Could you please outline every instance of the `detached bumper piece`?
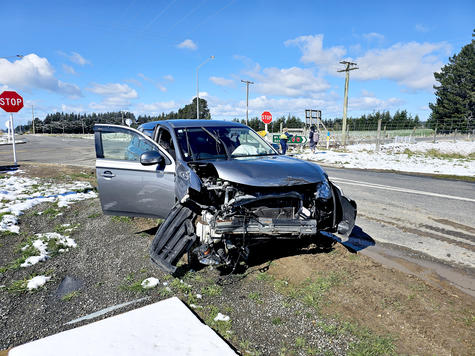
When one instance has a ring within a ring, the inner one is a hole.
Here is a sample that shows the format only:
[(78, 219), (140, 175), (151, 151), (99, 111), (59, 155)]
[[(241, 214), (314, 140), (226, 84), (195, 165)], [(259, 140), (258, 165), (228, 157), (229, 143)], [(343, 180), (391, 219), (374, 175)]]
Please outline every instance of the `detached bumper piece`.
[(267, 235), (284, 235), (300, 236), (309, 235), (315, 235), (317, 232), (317, 222), (313, 219), (306, 220), (290, 219), (276, 219), (259, 217), (257, 218), (236, 216), (228, 219), (216, 220), (214, 227), (215, 233), (220, 234), (244, 234)]
[(176, 262), (191, 248), (197, 237), (194, 232), (194, 228), (192, 224), (194, 213), (189, 209), (181, 205), (177, 204), (172, 210), (164, 222), (160, 226), (157, 232), (150, 248), (150, 255), (151, 259), (159, 268), (168, 273), (174, 273), (176, 270)]

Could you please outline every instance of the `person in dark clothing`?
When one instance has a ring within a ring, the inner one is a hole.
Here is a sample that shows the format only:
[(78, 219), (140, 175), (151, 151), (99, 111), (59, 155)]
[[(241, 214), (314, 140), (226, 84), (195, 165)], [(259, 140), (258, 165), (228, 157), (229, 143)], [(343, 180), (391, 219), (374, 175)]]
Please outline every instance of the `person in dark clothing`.
[(310, 128), (309, 137), (309, 144), (311, 152), (314, 153), (316, 148), (316, 142), (314, 141), (315, 127), (313, 124)]
[(288, 147), (287, 143), (288, 141), (293, 135), (289, 134), (288, 132), (288, 128), (284, 128), (283, 131), (283, 132), (280, 136), (280, 142), (282, 154), (285, 155)]

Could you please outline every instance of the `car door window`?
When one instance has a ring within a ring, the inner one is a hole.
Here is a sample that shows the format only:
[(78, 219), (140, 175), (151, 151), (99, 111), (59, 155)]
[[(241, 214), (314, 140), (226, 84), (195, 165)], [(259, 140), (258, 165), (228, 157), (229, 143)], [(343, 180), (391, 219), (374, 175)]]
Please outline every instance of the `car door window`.
[(158, 151), (157, 147), (135, 132), (101, 132), (102, 146), (104, 159), (138, 161), (140, 160), (140, 155), (147, 151)]

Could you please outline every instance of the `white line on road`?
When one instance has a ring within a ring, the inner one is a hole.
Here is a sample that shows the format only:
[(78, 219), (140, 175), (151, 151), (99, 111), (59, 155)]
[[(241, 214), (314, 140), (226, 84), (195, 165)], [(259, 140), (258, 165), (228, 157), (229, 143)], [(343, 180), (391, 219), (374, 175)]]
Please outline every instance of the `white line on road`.
[(371, 183), (341, 178), (331, 178), (331, 181), (334, 182), (344, 184), (360, 186), (371, 188), (386, 190), (401, 192), (412, 194), (416, 194), (429, 196), (448, 199), (458, 200), (471, 202), (475, 202), (475, 199), (468, 198), (449, 195), (435, 193), (423, 191), (402, 188), (390, 186)]

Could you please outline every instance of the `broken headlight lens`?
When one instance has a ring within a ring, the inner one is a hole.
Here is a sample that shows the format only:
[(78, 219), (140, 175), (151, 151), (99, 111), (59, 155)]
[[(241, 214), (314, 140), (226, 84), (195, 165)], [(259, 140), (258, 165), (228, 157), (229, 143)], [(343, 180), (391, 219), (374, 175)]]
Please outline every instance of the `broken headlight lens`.
[(319, 198), (327, 200), (331, 198), (332, 195), (331, 188), (328, 182), (326, 181), (323, 182), (318, 184), (316, 193), (316, 197), (317, 199)]

